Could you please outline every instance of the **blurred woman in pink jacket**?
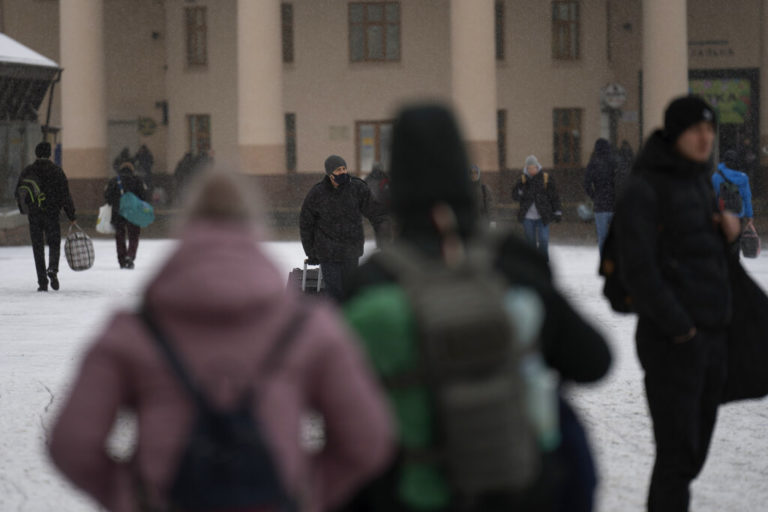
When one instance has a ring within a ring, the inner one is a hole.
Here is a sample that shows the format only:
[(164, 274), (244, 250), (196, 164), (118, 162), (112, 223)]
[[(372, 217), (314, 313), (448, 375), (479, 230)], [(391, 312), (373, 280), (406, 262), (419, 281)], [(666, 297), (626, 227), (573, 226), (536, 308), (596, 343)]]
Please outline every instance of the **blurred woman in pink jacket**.
[[(173, 342), (186, 367), (216, 406), (232, 406), (249, 386), (256, 384), (259, 365), (294, 316), (300, 299), (286, 291), (285, 279), (259, 247), (255, 216), (250, 207), (255, 201), (235, 174), (215, 172), (205, 177), (190, 207), (178, 246), (145, 290), (144, 301)], [(153, 506), (165, 508), (170, 487), (196, 411), (194, 405), (135, 312), (118, 312), (86, 353), (70, 395), (53, 430), (49, 448), (54, 464), (76, 485), (110, 511), (139, 510), (139, 493)], [(330, 305), (318, 303), (307, 309), (305, 321), (262, 389), (256, 410), (265, 440), (270, 446), (284, 486), (303, 511), (322, 511), (341, 504), (353, 490), (389, 461), (393, 432), (384, 399), (353, 339)], [(105, 446), (121, 409), (135, 412), (138, 434), (136, 446), (128, 460), (117, 461)], [(318, 412), (324, 420), (325, 440), (322, 449), (311, 454), (302, 444), (301, 424), (308, 410)]]

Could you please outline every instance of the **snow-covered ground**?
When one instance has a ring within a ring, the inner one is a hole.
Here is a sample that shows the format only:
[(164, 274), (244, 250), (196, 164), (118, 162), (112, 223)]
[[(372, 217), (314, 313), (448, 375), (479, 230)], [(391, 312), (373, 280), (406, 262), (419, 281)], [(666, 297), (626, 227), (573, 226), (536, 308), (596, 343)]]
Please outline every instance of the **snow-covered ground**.
[[(0, 247), (0, 512), (89, 511), (98, 508), (63, 481), (48, 462), (44, 448), (45, 433), (76, 369), (79, 357), (89, 340), (98, 333), (114, 308), (134, 306), (142, 286), (175, 243), (169, 240), (142, 240), (135, 271), (118, 270), (112, 240), (95, 239), (96, 263), (92, 269), (77, 273), (69, 270), (62, 253), (59, 292), (37, 293), (31, 247)], [(645, 493), (653, 457), (651, 432), (633, 340), (634, 319), (612, 313), (600, 294), (601, 282), (596, 278), (597, 252), (593, 246), (554, 246), (550, 250), (559, 285), (566, 295), (609, 339), (616, 359), (610, 375), (598, 385), (570, 390), (572, 398), (590, 432), (601, 473), (598, 510), (605, 512), (644, 510)], [(707, 464), (694, 486), (692, 509), (699, 512), (746, 511), (768, 511), (768, 400), (723, 406)], [(274, 242), (265, 245), (285, 274), (303, 258), (299, 243)], [(768, 254), (756, 260), (746, 261), (746, 267), (768, 289)]]

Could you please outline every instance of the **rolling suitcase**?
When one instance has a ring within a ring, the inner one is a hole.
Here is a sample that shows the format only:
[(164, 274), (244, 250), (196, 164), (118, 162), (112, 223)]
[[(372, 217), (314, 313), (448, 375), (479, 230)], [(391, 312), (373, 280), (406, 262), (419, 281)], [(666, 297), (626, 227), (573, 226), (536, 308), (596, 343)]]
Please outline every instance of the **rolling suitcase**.
[(324, 289), (321, 270), (319, 265), (311, 269), (305, 259), (303, 269), (299, 268), (294, 268), (289, 274), (287, 287), (301, 292), (307, 294), (319, 294)]

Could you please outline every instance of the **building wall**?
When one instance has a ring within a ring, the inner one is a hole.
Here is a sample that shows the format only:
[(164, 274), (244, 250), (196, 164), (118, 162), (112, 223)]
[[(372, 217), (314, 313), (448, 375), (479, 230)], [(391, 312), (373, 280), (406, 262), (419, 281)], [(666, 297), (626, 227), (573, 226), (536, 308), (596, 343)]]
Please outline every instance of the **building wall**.
[[(169, 120), (167, 150), (168, 171), (172, 173), (176, 164), (189, 147), (186, 116), (193, 114), (209, 114), (211, 119), (211, 146), (218, 162), (236, 162), (238, 158), (237, 133), (237, 73), (236, 0), (199, 0), (195, 1), (167, 0), (165, 4), (167, 65), (166, 82), (166, 93), (169, 111)], [(186, 61), (185, 16), (184, 7), (207, 6), (207, 55), (208, 65), (201, 69), (188, 67)]]
[(506, 0), (506, 60), (497, 64), (498, 109), (507, 109), (507, 165), (511, 168), (521, 168), (527, 155), (536, 154), (544, 168), (553, 166), (553, 108), (582, 108), (582, 164), (586, 163), (594, 142), (600, 135), (600, 89), (611, 80), (606, 54), (606, 10), (604, 0), (584, 0), (581, 5), (581, 58), (572, 62), (552, 59), (551, 3), (538, 0)]
[(450, 92), (450, 71), (448, 1), (440, 0), (401, 3), (401, 61), (393, 63), (351, 63), (349, 57), (347, 2), (335, 0), (300, 0), (294, 2), (294, 63), (284, 64), (284, 109), (297, 114), (298, 171), (303, 172), (316, 172), (322, 169), (324, 159), (331, 153), (343, 155), (352, 169), (356, 169), (355, 154), (355, 121), (371, 121), (392, 119), (401, 103), (417, 98), (448, 99)]

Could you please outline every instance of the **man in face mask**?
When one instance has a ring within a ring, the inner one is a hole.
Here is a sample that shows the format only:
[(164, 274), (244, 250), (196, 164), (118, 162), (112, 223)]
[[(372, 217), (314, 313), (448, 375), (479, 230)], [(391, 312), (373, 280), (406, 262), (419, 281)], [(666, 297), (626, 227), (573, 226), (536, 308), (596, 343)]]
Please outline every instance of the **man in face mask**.
[(362, 219), (364, 215), (371, 223), (377, 234), (389, 229), (385, 209), (373, 199), (369, 188), (365, 182), (349, 175), (345, 160), (337, 155), (331, 155), (326, 160), (324, 165), (326, 175), (322, 181), (313, 186), (305, 198), (300, 211), (300, 232), (302, 244), (310, 264), (320, 264), (327, 294), (338, 301), (343, 297), (344, 283), (357, 266), (359, 257), (363, 254), (364, 235)]

